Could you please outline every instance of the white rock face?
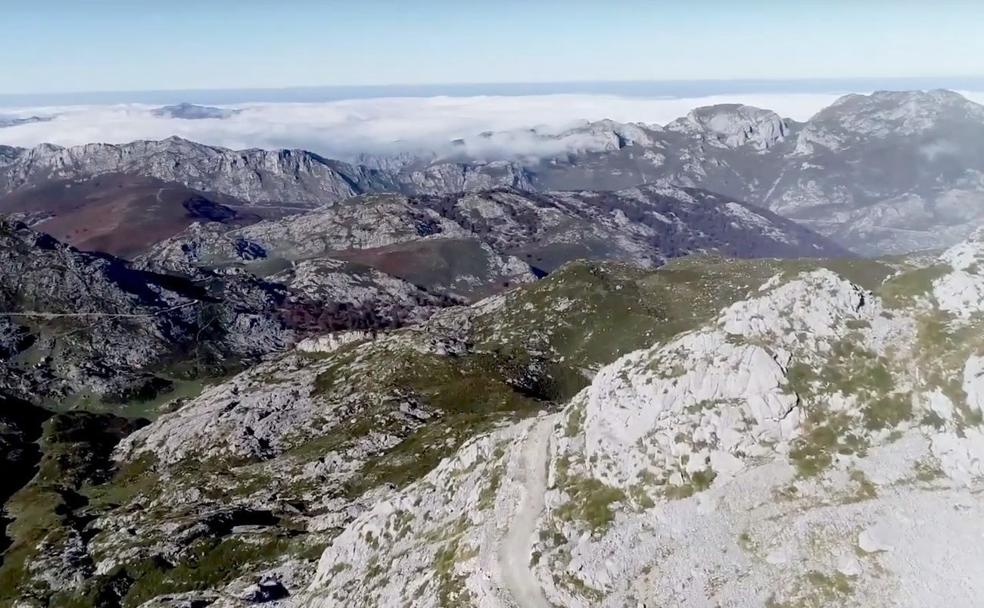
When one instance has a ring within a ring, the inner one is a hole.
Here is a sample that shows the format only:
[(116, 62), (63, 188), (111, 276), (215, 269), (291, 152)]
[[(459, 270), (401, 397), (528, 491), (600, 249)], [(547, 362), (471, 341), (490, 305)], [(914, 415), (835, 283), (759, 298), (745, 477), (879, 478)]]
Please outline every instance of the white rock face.
[[(970, 608), (982, 591), (984, 503), (978, 496), (984, 474), (984, 432), (964, 411), (981, 411), (984, 358), (974, 351), (958, 364), (966, 400), (932, 378), (940, 356), (921, 352), (916, 327), (921, 315), (936, 314), (927, 300), (910, 310), (886, 309), (878, 297), (826, 269), (793, 276), (778, 275), (753, 297), (722, 310), (715, 323), (626, 356), (608, 366), (559, 414), (506, 427), (474, 441), (422, 480), (357, 519), (324, 553), (315, 580), (298, 605), (481, 606), (741, 606), (796, 605), (917, 606), (938, 602)], [(547, 471), (545, 484), (529, 462), (540, 457)], [(898, 422), (881, 421), (889, 402)], [(919, 423), (931, 411), (944, 422)]]
[(306, 260), (292, 264), (290, 268), (271, 276), (270, 280), (287, 285), (300, 298), (305, 298), (313, 302), (323, 302), (332, 304), (345, 303), (352, 308), (370, 311), (381, 317), (387, 317), (401, 324), (426, 320), (439, 309), (449, 304), (448, 300), (428, 292), (409, 282), (370, 268), (358, 266), (330, 258), (321, 258), (314, 260)]
[(165, 463), (174, 463), (193, 456), (202, 459), (213, 457), (252, 457), (286, 447), (283, 442), (299, 431), (310, 428), (311, 422), (321, 405), (308, 394), (316, 372), (312, 370), (301, 370), (295, 379), (296, 385), (272, 385), (263, 383), (263, 374), (276, 369), (275, 364), (264, 364), (237, 376), (230, 381), (206, 390), (198, 397), (176, 412), (162, 416), (157, 422), (127, 437), (117, 449), (121, 457), (131, 458), (143, 453), (153, 453), (156, 458)]
[(911, 136), (936, 126), (953, 112), (968, 113), (979, 120), (984, 120), (984, 113), (980, 106), (951, 91), (934, 90), (930, 91), (909, 91), (903, 92), (879, 91), (869, 95), (846, 95), (813, 118), (819, 122), (836, 117), (836, 121), (831, 121), (831, 125), (842, 131), (855, 133), (854, 137), (873, 136), (877, 137), (896, 136)]
[(667, 125), (667, 130), (699, 134), (705, 134), (713, 141), (729, 148), (736, 148), (747, 144), (759, 150), (765, 150), (784, 140), (787, 134), (787, 123), (774, 112), (744, 105), (725, 104), (700, 108), (691, 112), (685, 117)]
[[(717, 327), (687, 334), (655, 350), (635, 352), (601, 371), (589, 388), (585, 422), (585, 455), (594, 463), (593, 475), (610, 485), (626, 488), (644, 477), (663, 476), (675, 466), (685, 446), (678, 440), (681, 433), (690, 435), (691, 443), (709, 446), (690, 455), (685, 473), (702, 471), (711, 458), (730, 468), (740, 465), (731, 458), (754, 451), (761, 442), (785, 442), (798, 435), (802, 413), (796, 409), (798, 398), (787, 385), (786, 372), (795, 348), (797, 358), (808, 360), (848, 332), (846, 321), (873, 318), (877, 307), (864, 307), (864, 292), (829, 271), (817, 271), (770, 290), (760, 297), (737, 303), (722, 312)], [(798, 340), (799, 335), (809, 336), (807, 341)]]
[(348, 344), (373, 339), (373, 333), (368, 331), (355, 330), (351, 331), (337, 332), (325, 335), (304, 339), (295, 346), (298, 351), (309, 353), (331, 353)]
[(969, 357), (963, 371), (963, 382), (962, 387), (967, 396), (967, 405), (978, 412), (984, 412), (984, 357), (977, 355)]
[(941, 310), (945, 311), (965, 320), (984, 310), (984, 230), (977, 230), (965, 241), (949, 249), (940, 256), (940, 263), (950, 265), (951, 271), (933, 282), (933, 294)]
[(431, 210), (411, 205), (405, 196), (380, 196), (356, 204), (327, 207), (317, 211), (277, 221), (262, 222), (241, 230), (237, 234), (248, 240), (283, 250), (286, 245), (296, 258), (335, 250), (379, 248), (428, 236), (439, 235), (445, 238), (469, 238), (470, 234), (456, 223)]

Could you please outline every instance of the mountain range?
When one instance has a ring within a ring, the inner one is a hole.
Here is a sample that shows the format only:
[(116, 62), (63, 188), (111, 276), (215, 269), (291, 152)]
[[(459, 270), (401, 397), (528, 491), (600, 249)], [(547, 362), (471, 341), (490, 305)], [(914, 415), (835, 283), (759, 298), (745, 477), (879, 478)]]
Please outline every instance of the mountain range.
[[(252, 206), (312, 208), (366, 193), (440, 194), (508, 187), (531, 191), (578, 190), (617, 190), (653, 183), (701, 188), (766, 208), (808, 226), (861, 254), (871, 255), (946, 247), (966, 236), (981, 219), (984, 108), (950, 91), (883, 92), (843, 97), (802, 124), (749, 106), (722, 105), (699, 108), (663, 127), (598, 121), (561, 133), (526, 132), (554, 154), (532, 158), (474, 158), (465, 145), (457, 155), (440, 158), (428, 153), (381, 157), (361, 155), (356, 164), (326, 159), (300, 150), (232, 151), (176, 139), (118, 145), (94, 144), (69, 149), (46, 145), (31, 149), (0, 148), (0, 194), (29, 190), (54, 180), (82, 180), (109, 173), (131, 174), (177, 184), (205, 193), (232, 197)], [(489, 141), (510, 139), (510, 132), (482, 134)]]

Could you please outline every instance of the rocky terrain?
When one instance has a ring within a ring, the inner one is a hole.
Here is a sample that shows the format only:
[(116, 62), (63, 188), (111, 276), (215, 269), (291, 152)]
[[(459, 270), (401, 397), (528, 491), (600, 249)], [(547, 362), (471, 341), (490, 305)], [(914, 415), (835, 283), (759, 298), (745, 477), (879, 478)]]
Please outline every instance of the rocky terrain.
[(162, 243), (143, 257), (160, 268), (185, 269), (192, 266), (219, 267), (236, 264), (262, 274), (308, 261), (336, 258), (367, 266), (435, 292), (467, 298), (485, 295), (512, 284), (528, 282), (576, 259), (613, 259), (651, 268), (677, 256), (700, 251), (743, 257), (836, 257), (849, 255), (847, 251), (820, 236), (764, 210), (705, 191), (652, 185), (615, 192), (568, 192), (530, 193), (511, 189), (444, 196), (367, 195), (305, 213), (232, 230), (200, 225)]
[[(185, 385), (191, 390), (200, 390), (200, 371), (212, 376), (279, 350), (306, 334), (354, 329), (371, 331), (419, 322), (443, 308), (483, 297), (515, 285), (529, 283), (574, 259), (623, 260), (651, 268), (686, 253), (709, 252), (730, 255), (814, 256), (847, 254), (840, 248), (803, 228), (764, 211), (699, 190), (650, 187), (613, 193), (565, 193), (531, 194), (510, 190), (443, 197), (368, 196), (279, 220), (269, 220), (232, 230), (222, 221), (198, 224), (146, 250), (132, 264), (105, 254), (84, 253), (18, 223), (4, 222), (0, 234), (0, 273), (3, 277), (0, 346), (4, 354), (2, 385), (13, 395), (61, 407), (147, 400)], [(109, 230), (119, 244), (128, 242), (125, 236)], [(133, 181), (114, 182), (121, 188)]]
[[(56, 606), (70, 596), (82, 606), (238, 606), (264, 602), (274, 606), (647, 605), (673, 597), (676, 605), (823, 606), (919, 605), (941, 595), (955, 606), (973, 606), (979, 507), (977, 496), (980, 425), (977, 388), (984, 234), (933, 258), (869, 260), (735, 260), (697, 256), (675, 260), (655, 270), (615, 262), (569, 263), (544, 279), (468, 305), (444, 309), (418, 325), (390, 331), (337, 333), (307, 341), (208, 389), (138, 430), (121, 419), (61, 414), (42, 423), (40, 469), (59, 472), (36, 477), (8, 501), (10, 548), (0, 569), (1, 588), (23, 606)], [(951, 573), (960, 584), (938, 586)]]
[(514, 133), (485, 132), (478, 140), (488, 144), (474, 149), (463, 143), (450, 156), (427, 153), (355, 157), (352, 163), (330, 160), (300, 150), (225, 150), (179, 139), (118, 145), (95, 144), (67, 149), (46, 145), (31, 149), (0, 148), (0, 195), (33, 189), (53, 180), (82, 180), (108, 173), (139, 175), (241, 200), (251, 205), (279, 209), (311, 208), (370, 193), (443, 194), (508, 187), (529, 191), (584, 190), (618, 190), (654, 183), (697, 187), (766, 208), (807, 225), (860, 253), (876, 255), (946, 247), (967, 236), (984, 218), (981, 209), (984, 108), (952, 92), (939, 90), (848, 95), (801, 124), (767, 110), (731, 104), (700, 108), (663, 126), (596, 121), (561, 133), (524, 131), (522, 137), (540, 142), (535, 153), (519, 157), (508, 152)]
[[(686, 252), (763, 253), (792, 256), (844, 253), (825, 239), (776, 216), (700, 190), (649, 187), (616, 193), (531, 194), (508, 190), (442, 197), (374, 195), (233, 231), (219, 222), (196, 224), (128, 262), (107, 254), (83, 252), (15, 221), (0, 221), (0, 394), (5, 399), (0, 447), (13, 472), (3, 493), (10, 526), (0, 576), (0, 597), (56, 607), (74, 597), (83, 605), (134, 605), (170, 593), (238, 594), (295, 593), (329, 539), (379, 493), (411, 482), (476, 433), (569, 399), (599, 365), (666, 326), (711, 313), (711, 308), (638, 304), (644, 293), (697, 292), (705, 288), (699, 277), (689, 284), (646, 271)], [(224, 591), (226, 585), (245, 585), (259, 566), (275, 568), (276, 590)], [(564, 265), (576, 258), (629, 261), (637, 266)], [(462, 304), (516, 285), (528, 287), (467, 306)], [(162, 414), (173, 426), (134, 431)]]
[(984, 258), (984, 233), (979, 232), (926, 267), (858, 266), (862, 273), (787, 267), (753, 288), (750, 296), (722, 308), (708, 321), (629, 354), (598, 371), (589, 386), (560, 408), (475, 438), (417, 482), (381, 500), (345, 527), (323, 554), (313, 581), (293, 605), (538, 606), (864, 606), (975, 605), (980, 591), (981, 476), (980, 343), (979, 262)]
[[(576, 264), (543, 280), (471, 306), (447, 309), (421, 325), (393, 332), (340, 334), (333, 340), (314, 340), (213, 387), (126, 439), (117, 449), (114, 462), (100, 461), (79, 474), (72, 469), (34, 480), (10, 499), (12, 545), (0, 570), (1, 589), (29, 605), (57, 605), (67, 597), (86, 597), (80, 605), (99, 605), (96, 598), (114, 597), (118, 605), (181, 605), (179, 601), (241, 601), (255, 595), (258, 580), (295, 597), (308, 582), (322, 549), (358, 514), (395, 489), (415, 481), (475, 434), (558, 405), (582, 388), (604, 361), (713, 315), (718, 306), (740, 297), (769, 274), (737, 263), (708, 260), (695, 267), (689, 265), (652, 272), (622, 265)], [(89, 453), (91, 443), (109, 439), (80, 432), (62, 440), (42, 438), (42, 453)], [(722, 277), (749, 276), (749, 286), (718, 293)], [(90, 424), (85, 415), (75, 414), (45, 424)], [(61, 507), (65, 483), (82, 498)]]
[[(21, 608), (203, 608), (346, 606), (761, 606), (765, 608), (975, 606), (981, 593), (984, 471), (984, 229), (977, 230), (982, 109), (951, 92), (850, 95), (803, 124), (739, 104), (701, 108), (663, 127), (597, 122), (541, 137), (572, 151), (552, 158), (483, 158), (464, 141), (454, 159), (415, 154), (342, 163), (301, 151), (230, 151), (181, 140), (25, 150), (0, 147), (0, 209), (32, 224), (0, 219), (0, 461), (8, 468), (0, 487), (0, 604)], [(839, 242), (869, 254), (951, 245), (941, 252), (861, 259)], [(510, 134), (488, 133), (489, 151)]]
[(60, 410), (81, 402), (95, 408), (100, 404), (124, 404), (171, 390), (208, 370), (222, 370), (234, 360), (249, 361), (291, 342), (291, 332), (277, 312), (285, 296), (281, 288), (244, 276), (200, 275), (198, 281), (140, 271), (111, 256), (84, 253), (15, 222), (0, 221), (0, 342), (0, 391)]

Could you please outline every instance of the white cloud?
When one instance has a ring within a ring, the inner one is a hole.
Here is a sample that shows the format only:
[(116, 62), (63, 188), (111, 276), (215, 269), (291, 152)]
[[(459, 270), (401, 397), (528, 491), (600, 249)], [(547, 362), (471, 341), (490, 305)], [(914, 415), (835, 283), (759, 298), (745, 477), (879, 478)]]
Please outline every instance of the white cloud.
[(971, 101), (980, 104), (984, 104), (984, 92), (976, 91), (958, 91), (958, 93), (962, 95)]
[[(833, 94), (760, 94), (689, 98), (662, 99), (597, 95), (498, 96), (364, 99), (318, 103), (271, 103), (238, 105), (244, 111), (226, 119), (184, 120), (153, 116), (156, 106), (132, 104), (126, 105), (23, 108), (2, 112), (6, 116), (58, 115), (54, 120), (0, 129), (0, 144), (30, 147), (45, 142), (68, 146), (94, 142), (121, 143), (142, 139), (161, 139), (175, 135), (204, 143), (233, 148), (305, 148), (329, 157), (348, 158), (360, 152), (385, 153), (424, 149), (444, 152), (454, 139), (466, 139), (470, 149), (500, 154), (507, 151), (522, 155), (559, 152), (543, 146), (592, 146), (592, 141), (542, 142), (525, 131), (535, 126), (542, 133), (557, 133), (586, 120), (612, 119), (619, 122), (666, 123), (699, 106), (720, 103), (742, 103), (771, 109), (786, 117), (804, 120), (839, 97)], [(484, 131), (510, 132), (491, 141), (477, 137)]]

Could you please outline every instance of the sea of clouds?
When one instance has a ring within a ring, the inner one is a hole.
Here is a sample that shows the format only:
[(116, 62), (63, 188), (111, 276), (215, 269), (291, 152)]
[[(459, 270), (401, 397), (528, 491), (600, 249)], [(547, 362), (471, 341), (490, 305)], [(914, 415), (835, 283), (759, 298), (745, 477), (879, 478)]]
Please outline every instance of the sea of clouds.
[[(591, 143), (570, 138), (551, 140), (536, 135), (559, 133), (587, 122), (601, 119), (662, 125), (688, 113), (692, 108), (721, 103), (741, 103), (773, 110), (785, 117), (803, 121), (838, 98), (838, 94), (748, 94), (687, 98), (645, 98), (608, 95), (564, 94), (550, 95), (355, 99), (317, 103), (249, 103), (226, 107), (241, 110), (226, 118), (191, 120), (154, 115), (161, 106), (136, 104), (48, 107), (0, 108), (1, 118), (49, 117), (53, 119), (0, 129), (0, 144), (29, 147), (42, 143), (70, 146), (94, 142), (117, 143), (174, 136), (234, 149), (257, 148), (302, 148), (330, 157), (349, 160), (361, 153), (390, 155), (405, 152), (429, 151), (440, 155), (450, 151), (454, 140), (461, 140), (472, 155), (505, 156), (531, 156), (553, 154), (575, 147), (590, 147)], [(969, 93), (970, 98), (984, 102), (984, 93)], [(495, 138), (481, 137), (483, 132), (501, 133)]]

